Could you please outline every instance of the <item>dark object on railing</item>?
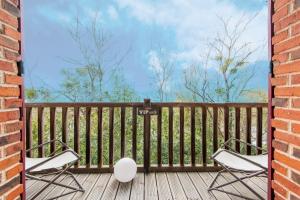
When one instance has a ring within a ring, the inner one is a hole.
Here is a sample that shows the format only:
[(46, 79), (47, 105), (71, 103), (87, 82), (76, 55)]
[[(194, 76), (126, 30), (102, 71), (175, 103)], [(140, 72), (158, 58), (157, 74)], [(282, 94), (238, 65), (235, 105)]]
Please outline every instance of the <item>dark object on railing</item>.
[[(180, 102), (172, 103), (157, 103), (146, 100), (145, 102), (131, 103), (38, 103), (26, 104), (26, 147), (30, 148), (33, 144), (41, 144), (45, 138), (62, 140), (68, 143), (73, 142), (75, 152), (81, 154), (82, 158), (81, 164), (76, 164), (72, 170), (78, 172), (112, 172), (116, 160), (122, 157), (132, 157), (139, 165), (138, 171), (149, 172), (155, 171), (168, 172), (193, 171), (215, 171), (219, 168), (210, 157), (226, 139), (233, 138), (240, 139), (246, 142), (254, 143), (261, 148), (265, 143), (265, 124), (267, 109), (267, 103), (184, 103)], [(28, 157), (37, 156), (42, 157), (56, 151), (56, 146), (53, 142), (48, 149), (39, 148), (37, 153), (27, 152)], [(250, 154), (261, 154), (261, 151), (254, 151), (250, 148), (234, 142), (232, 147), (238, 152)], [(139, 114), (139, 110), (149, 110), (154, 112), (143, 112)]]

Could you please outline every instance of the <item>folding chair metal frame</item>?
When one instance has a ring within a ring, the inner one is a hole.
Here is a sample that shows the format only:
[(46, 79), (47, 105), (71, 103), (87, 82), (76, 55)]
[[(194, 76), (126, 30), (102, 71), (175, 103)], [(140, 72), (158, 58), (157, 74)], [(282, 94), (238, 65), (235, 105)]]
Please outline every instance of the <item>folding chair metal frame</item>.
[[(242, 143), (246, 145), (254, 148), (257, 150), (264, 151), (264, 149), (242, 141), (237, 139), (232, 138), (225, 142), (221, 147), (225, 148), (221, 150), (216, 152), (212, 157), (216, 163), (222, 167), (223, 169), (217, 173), (216, 177), (214, 178), (212, 182), (209, 186), (208, 191), (211, 192), (214, 190), (235, 196), (250, 200), (255, 200), (255, 199), (248, 197), (246, 197), (240, 194), (232, 192), (227, 191), (224, 189), (220, 189), (222, 188), (229, 185), (234, 183), (239, 182), (243, 185), (248, 189), (256, 196), (261, 200), (262, 200), (266, 199), (263, 197), (254, 190), (243, 180), (248, 179), (249, 179), (253, 177), (267, 177), (268, 169), (268, 168), (257, 163), (242, 156), (230, 146), (230, 142), (234, 141), (237, 143)], [(260, 168), (261, 168), (261, 170), (253, 171), (245, 171), (239, 170), (226, 166), (220, 162), (219, 162), (214, 158), (219, 154), (224, 151), (231, 154), (252, 164)], [(215, 186), (214, 186), (219, 176), (223, 176), (224, 179), (225, 177), (221, 174), (224, 173), (229, 173), (234, 179), (234, 180), (226, 182), (226, 183)], [(239, 177), (234, 173), (239, 173), (246, 174), (242, 177)], [(261, 154), (264, 155), (268, 153), (266, 153)]]
[[(59, 140), (52, 140), (48, 142), (46, 142), (30, 149), (26, 150), (26, 152), (29, 152), (36, 149), (49, 144), (52, 143), (57, 142), (61, 144), (61, 148), (62, 152), (58, 153), (57, 152), (61, 150), (59, 149), (58, 149), (50, 155), (50, 157), (43, 161), (25, 170), (25, 175), (27, 180), (35, 180), (40, 181), (48, 183), (40, 189), (34, 196), (30, 198), (30, 200), (34, 200), (35, 199), (45, 190), (52, 184), (58, 186), (63, 187), (67, 189), (71, 189), (71, 191), (49, 198), (49, 200), (55, 199), (77, 192), (83, 192), (85, 191), (74, 175), (70, 172), (68, 170), (76, 163), (80, 160), (80, 156), (70, 148), (64, 143)], [(57, 157), (65, 153), (69, 152), (73, 154), (78, 158), (76, 160), (67, 164), (60, 168), (53, 168), (40, 171), (31, 171), (39, 167)], [(56, 181), (62, 174), (66, 174), (66, 176), (70, 176), (75, 182), (78, 187), (74, 187), (57, 182)], [(51, 180), (44, 178), (48, 176), (53, 176), (51, 175), (55, 175)]]

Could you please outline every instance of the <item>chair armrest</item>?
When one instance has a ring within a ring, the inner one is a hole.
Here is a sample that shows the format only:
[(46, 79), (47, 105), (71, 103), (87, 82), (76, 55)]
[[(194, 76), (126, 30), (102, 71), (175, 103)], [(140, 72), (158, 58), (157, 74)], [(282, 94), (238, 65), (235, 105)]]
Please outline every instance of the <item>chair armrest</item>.
[(266, 152), (267, 152), (266, 150), (260, 147), (258, 147), (252, 144), (242, 141), (238, 139), (232, 138), (229, 139), (222, 144), (221, 147), (225, 148), (226, 147), (234, 151), (236, 151), (230, 147), (231, 142), (233, 141), (237, 143), (244, 144), (244, 145), (252, 147), (256, 149), (256, 150), (260, 150)]

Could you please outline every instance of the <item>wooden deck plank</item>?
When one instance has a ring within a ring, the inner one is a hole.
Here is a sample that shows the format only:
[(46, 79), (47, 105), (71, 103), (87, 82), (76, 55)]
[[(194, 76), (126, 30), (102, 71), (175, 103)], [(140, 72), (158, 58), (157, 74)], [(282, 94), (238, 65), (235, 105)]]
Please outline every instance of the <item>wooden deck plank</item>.
[(203, 180), (202, 179), (197, 172), (191, 172), (187, 174), (189, 175), (189, 176), (198, 192), (203, 200), (216, 200), (215, 196), (211, 194), (207, 191), (207, 187)]
[[(213, 179), (208, 173), (198, 173), (200, 177), (201, 177), (205, 184), (207, 188), (208, 188)], [(212, 194), (214, 195), (216, 199), (229, 200), (230, 200), (230, 198), (227, 194), (217, 191), (213, 191)]]
[(167, 176), (171, 191), (173, 199), (176, 200), (182, 200), (187, 199), (183, 189), (176, 173), (167, 173)]
[(181, 183), (182, 188), (184, 189), (186, 196), (189, 199), (200, 200), (201, 198), (194, 186), (192, 181), (190, 179), (188, 175), (186, 174), (188, 173), (177, 173), (179, 179)]
[[(26, 193), (27, 200), (28, 199), (30, 199), (31, 198), (46, 185), (46, 182), (36, 181), (34, 183)], [(49, 180), (53, 177), (49, 176), (47, 177), (43, 177), (48, 180)]]
[(110, 179), (107, 185), (101, 198), (103, 200), (111, 200), (115, 199), (117, 191), (119, 186), (119, 183), (115, 178), (113, 174), (110, 178)]
[(257, 184), (261, 189), (267, 193), (268, 191), (268, 189), (267, 178), (259, 177), (254, 177), (250, 179), (253, 183)]
[(103, 193), (112, 175), (110, 174), (101, 174), (101, 175), (96, 182), (95, 185), (92, 190), (89, 194), (85, 199), (88, 200), (97, 200), (101, 198), (101, 196)]
[[(79, 174), (77, 178), (78, 182), (82, 185), (85, 181), (89, 175), (90, 174)], [(57, 199), (61, 200), (70, 200), (74, 197), (76, 193), (72, 193), (72, 194), (67, 195)], [(64, 194), (62, 193), (67, 193), (73, 191), (70, 189), (63, 189), (65, 190), (61, 193)], [(72, 181), (71, 185), (77, 187), (77, 185), (75, 181)]]
[[(57, 186), (49, 193), (48, 193), (46, 197), (47, 199), (52, 198), (61, 194), (62, 194), (65, 189), (65, 188), (58, 186)], [(71, 183), (75, 181), (70, 177), (70, 176), (66, 176), (61, 182), (62, 184), (71, 185), (73, 184)], [(75, 175), (75, 177), (78, 177), (78, 175)]]
[(172, 196), (168, 181), (167, 177), (165, 173), (156, 173), (157, 187), (159, 199), (168, 200), (174, 199), (172, 197)]
[(151, 174), (146, 174), (145, 177), (145, 200), (157, 200), (158, 198), (157, 188), (156, 181), (155, 173), (149, 173)]
[(132, 200), (137, 200), (144, 199), (144, 183), (145, 185), (144, 174), (142, 173), (138, 173), (133, 181), (132, 186), (130, 198)]
[(84, 193), (80, 192), (77, 192), (73, 198), (71, 199), (74, 200), (81, 200), (86, 198), (90, 193), (95, 185), (95, 184), (100, 176), (100, 174), (90, 174), (82, 185), (82, 187), (83, 187), (85, 191)]
[[(236, 194), (241, 195), (241, 193), (236, 188), (231, 185), (227, 185), (229, 186), (225, 186), (224, 188), (221, 188), (222, 190), (231, 192)], [(216, 179), (216, 184), (218, 185), (226, 183), (227, 181), (223, 176), (219, 176), (217, 180)], [(243, 200), (243, 198), (235, 196), (229, 194), (229, 197), (233, 200)], [(210, 174), (212, 178), (216, 178), (214, 177), (218, 174), (215, 172), (211, 173), (208, 174)]]
[(130, 196), (131, 189), (132, 185), (132, 181), (128, 183), (120, 183), (119, 188), (117, 192), (117, 195), (115, 199), (118, 200), (129, 200)]

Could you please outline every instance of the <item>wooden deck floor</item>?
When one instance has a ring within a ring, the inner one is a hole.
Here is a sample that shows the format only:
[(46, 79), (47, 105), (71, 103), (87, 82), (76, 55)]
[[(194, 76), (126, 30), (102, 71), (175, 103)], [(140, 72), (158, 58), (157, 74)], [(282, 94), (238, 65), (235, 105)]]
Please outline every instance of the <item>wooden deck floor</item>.
[[(212, 180), (216, 173), (198, 173), (194, 172), (192, 173), (151, 173), (147, 175), (140, 173), (137, 176), (132, 182), (126, 184), (120, 183), (116, 180), (112, 174), (77, 174), (76, 177), (85, 189), (85, 193), (74, 193), (59, 199), (64, 200), (71, 200), (75, 199), (82, 200), (104, 200), (117, 199), (124, 200), (129, 199), (133, 200), (152, 199), (157, 199), (164, 200), (173, 199), (182, 200), (186, 199), (193, 200), (207, 200), (212, 199), (227, 200), (242, 199), (237, 197), (218, 192), (208, 193), (206, 189)], [(263, 178), (253, 178), (247, 181), (250, 186), (257, 192), (267, 198), (267, 180)], [(69, 191), (67, 191), (58, 186), (50, 186), (36, 199), (47, 199)], [(27, 181), (26, 185), (27, 195), (27, 199), (33, 196), (43, 185), (43, 183), (32, 181)], [(255, 198), (244, 186), (239, 183), (234, 184), (226, 187), (227, 190), (236, 193), (246, 194), (250, 197)], [(72, 179), (68, 177), (62, 177), (57, 181), (67, 184), (72, 185)], [(227, 181), (224, 178), (219, 181), (221, 183)], [(225, 175), (225, 178), (230, 179), (230, 176)]]

